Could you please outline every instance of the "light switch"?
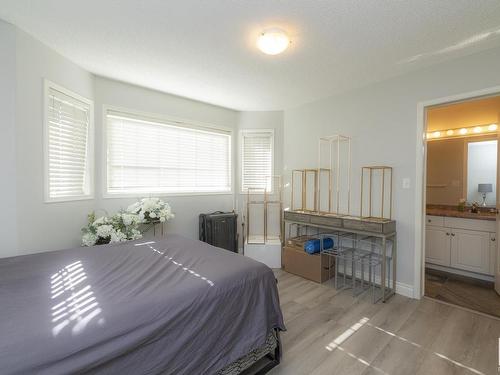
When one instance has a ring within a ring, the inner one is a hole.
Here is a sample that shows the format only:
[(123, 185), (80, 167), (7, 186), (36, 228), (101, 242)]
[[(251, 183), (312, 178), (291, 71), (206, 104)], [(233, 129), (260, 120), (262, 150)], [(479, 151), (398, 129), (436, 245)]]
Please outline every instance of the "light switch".
[(409, 189), (410, 187), (410, 178), (403, 178), (402, 183), (403, 190), (404, 189)]

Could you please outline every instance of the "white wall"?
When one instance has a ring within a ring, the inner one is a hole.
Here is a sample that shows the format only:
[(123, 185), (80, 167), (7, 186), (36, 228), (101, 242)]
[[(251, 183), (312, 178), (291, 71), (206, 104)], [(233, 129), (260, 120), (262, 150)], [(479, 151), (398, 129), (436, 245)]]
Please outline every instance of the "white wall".
[[(233, 155), (235, 155), (235, 142), (237, 134), (238, 112), (223, 108), (162, 93), (132, 85), (100, 77), (95, 77), (96, 151), (96, 204), (97, 214), (102, 214), (102, 209), (111, 213), (115, 212), (121, 208), (125, 208), (136, 200), (135, 198), (102, 198), (104, 185), (102, 177), (104, 163), (102, 129), (102, 106), (107, 105), (147, 113), (173, 117), (227, 127), (233, 129)], [(162, 197), (171, 205), (176, 217), (165, 226), (168, 234), (174, 232), (192, 238), (198, 238), (198, 215), (219, 210), (228, 211), (234, 210), (234, 194), (230, 194), (214, 195), (168, 196)], [(233, 164), (233, 181), (235, 171)]]
[[(254, 112), (240, 112), (238, 118), (238, 130), (249, 129), (274, 129), (274, 171), (275, 175), (280, 175), (283, 170), (283, 141), (284, 137), (283, 118), (283, 111), (258, 111)], [(242, 243), (241, 221), (246, 213), (246, 201), (245, 194), (241, 193), (241, 175), (240, 141), (238, 133), (237, 145), (238, 151), (237, 164), (237, 176), (235, 185), (236, 197), (236, 205), (239, 216), (240, 247)]]
[(2, 172), (2, 177), (0, 181), (0, 195), (2, 198), (2, 220), (0, 220), (0, 237), (2, 241), (0, 248), (0, 256), (11, 256), (17, 254), (17, 226), (16, 187), (16, 162), (15, 99), (16, 88), (15, 73), (16, 68), (15, 43), (16, 33), (15, 28), (11, 25), (0, 21), (0, 125), (1, 133), (0, 140), (0, 169)]
[(93, 76), (22, 31), (16, 28), (16, 129), (17, 211), (18, 241), (19, 255), (44, 250), (55, 250), (79, 244), (80, 230), (86, 220), (85, 213), (93, 209), (94, 205), (93, 200), (58, 203), (44, 203), (43, 186), (43, 79), (46, 78), (89, 99), (93, 99)]
[[(415, 201), (416, 193), (423, 187), (414, 185), (417, 171), (415, 157), (416, 144), (417, 104), (423, 101), (500, 85), (500, 49), (495, 49), (443, 63), (424, 70), (402, 76), (308, 104), (294, 109), (286, 110), (284, 116), (284, 170), (289, 182), (290, 171), (295, 168), (313, 167), (317, 165), (317, 139), (321, 136), (339, 133), (353, 136), (353, 187), (352, 202), (354, 213), (359, 213), (359, 198), (360, 168), (364, 165), (384, 164), (394, 167), (394, 217), (397, 221), (398, 241), (398, 281), (411, 286), (414, 282)], [(406, 177), (411, 179), (410, 189), (402, 189), (402, 179)]]
[[(79, 246), (81, 237), (81, 229), (86, 223), (87, 214), (94, 210), (102, 214), (104, 209), (111, 213), (132, 203), (136, 199), (104, 199), (101, 175), (103, 163), (101, 136), (102, 126), (102, 104), (129, 109), (229, 127), (234, 130), (233, 139), (233, 161), (236, 160), (236, 147), (238, 112), (94, 76), (81, 68), (14, 26), (0, 21), (0, 82), (0, 107), (2, 130), (0, 141), (0, 166), (4, 172), (0, 192), (5, 199), (2, 210), (3, 218), (0, 227), (0, 234), (3, 244), (0, 250), (0, 257), (10, 256)], [(43, 178), (43, 83), (44, 77), (95, 102), (95, 199), (80, 201), (53, 203), (44, 203)], [(168, 224), (167, 231), (198, 238), (198, 213), (220, 210), (231, 211), (234, 206), (234, 194), (223, 195), (166, 197), (176, 213), (176, 218)]]

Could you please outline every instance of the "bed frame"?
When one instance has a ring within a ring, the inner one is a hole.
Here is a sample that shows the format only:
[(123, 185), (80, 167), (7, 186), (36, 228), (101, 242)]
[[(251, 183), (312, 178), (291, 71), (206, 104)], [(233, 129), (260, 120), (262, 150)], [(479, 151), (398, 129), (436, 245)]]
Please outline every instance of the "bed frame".
[(276, 366), (280, 364), (282, 351), (280, 337), (278, 330), (273, 330), (268, 336), (265, 344), (261, 347), (256, 349), (220, 370), (216, 375), (262, 375), (266, 373)]
[(274, 352), (269, 353), (256, 362), (250, 367), (242, 372), (241, 375), (264, 375), (273, 368), (279, 365), (281, 361), (281, 343), (280, 338), (278, 330), (276, 333), (277, 337), (277, 344)]

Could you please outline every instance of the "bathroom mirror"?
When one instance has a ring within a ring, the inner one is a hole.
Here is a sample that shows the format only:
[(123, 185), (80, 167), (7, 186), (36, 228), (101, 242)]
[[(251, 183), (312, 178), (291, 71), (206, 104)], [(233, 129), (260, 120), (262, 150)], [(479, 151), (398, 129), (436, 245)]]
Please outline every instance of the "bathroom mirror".
[(467, 170), (467, 203), (478, 202), (481, 206), (494, 207), (496, 204), (496, 187), (497, 165), (497, 140), (489, 140), (475, 141), (471, 140), (467, 142), (467, 162), (466, 166)]

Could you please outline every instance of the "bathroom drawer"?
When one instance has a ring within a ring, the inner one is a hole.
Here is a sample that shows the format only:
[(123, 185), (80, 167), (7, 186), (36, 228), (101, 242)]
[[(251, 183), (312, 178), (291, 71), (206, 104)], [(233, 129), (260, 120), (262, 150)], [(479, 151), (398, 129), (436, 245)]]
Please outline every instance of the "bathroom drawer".
[(445, 227), (462, 229), (479, 231), (488, 232), (496, 232), (496, 222), (494, 221), (474, 219), (459, 218), (449, 217), (444, 217), (444, 223)]
[(435, 226), (444, 226), (444, 217), (440, 216), (438, 216), (426, 215), (426, 225)]

